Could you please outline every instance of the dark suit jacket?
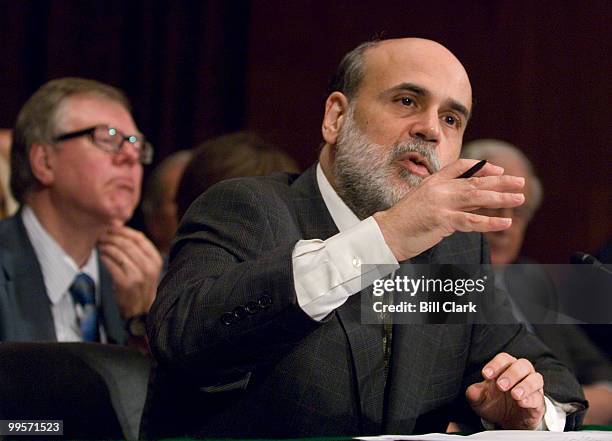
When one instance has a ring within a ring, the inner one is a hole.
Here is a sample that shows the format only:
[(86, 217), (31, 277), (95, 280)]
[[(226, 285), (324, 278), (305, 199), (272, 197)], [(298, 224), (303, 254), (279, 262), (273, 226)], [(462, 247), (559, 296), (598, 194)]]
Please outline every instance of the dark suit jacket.
[(606, 355), (596, 347), (580, 326), (569, 324), (554, 324), (555, 314), (557, 307), (557, 295), (554, 284), (540, 265), (532, 261), (521, 259), (516, 263), (505, 267), (505, 283), (509, 293), (531, 323), (536, 334), (553, 352), (557, 358), (568, 366), (582, 384), (591, 384), (599, 382), (612, 382), (612, 364)]
[[(10, 218), (0, 221), (0, 341), (57, 341), (49, 300), (44, 283), (42, 272), (35, 253), (24, 226), (20, 212)], [(112, 281), (102, 262), (99, 261), (101, 298), (101, 317), (109, 342), (123, 344), (126, 340), (126, 333), (113, 294)]]
[(546, 345), (550, 347), (557, 358), (567, 365), (576, 376), (581, 384), (588, 385), (600, 382), (612, 382), (612, 364), (606, 356), (589, 338), (581, 327), (569, 324), (557, 325), (547, 325), (534, 325), (536, 334)]
[[(381, 326), (361, 324), (359, 294), (352, 297), (320, 323), (311, 319), (297, 304), (292, 271), (292, 250), (299, 239), (328, 238), (338, 231), (319, 193), (314, 167), (299, 177), (286, 174), (226, 181), (210, 189), (193, 204), (183, 219), (171, 255), (170, 268), (160, 287), (148, 320), (151, 348), (160, 365), (155, 371), (143, 420), (143, 432), (147, 437), (188, 433), (208, 437), (293, 437), (443, 431), (449, 419), (477, 418), (468, 409), (463, 395), (468, 384), (479, 381), (481, 367), (501, 350), (532, 360), (546, 379), (546, 392), (561, 402), (583, 402), (579, 384), (563, 366), (547, 354), (545, 348), (519, 325), (499, 326), (473, 325), (394, 325), (392, 353), (388, 377), (385, 385)], [(456, 234), (412, 261), (416, 262), (479, 263), (488, 259), (480, 234)], [(567, 426), (573, 428), (577, 418), (569, 417)]]

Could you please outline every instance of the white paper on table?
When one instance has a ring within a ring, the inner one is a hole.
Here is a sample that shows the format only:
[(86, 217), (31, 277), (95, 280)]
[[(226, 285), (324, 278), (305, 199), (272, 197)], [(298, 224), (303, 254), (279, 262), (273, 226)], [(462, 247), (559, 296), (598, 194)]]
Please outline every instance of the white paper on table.
[(549, 432), (547, 431), (534, 431), (494, 430), (481, 432), (467, 436), (452, 434), (435, 433), (420, 435), (388, 435), (359, 437), (355, 439), (370, 441), (411, 441), (457, 441), (466, 440), (489, 441), (612, 441), (612, 432), (600, 431)]

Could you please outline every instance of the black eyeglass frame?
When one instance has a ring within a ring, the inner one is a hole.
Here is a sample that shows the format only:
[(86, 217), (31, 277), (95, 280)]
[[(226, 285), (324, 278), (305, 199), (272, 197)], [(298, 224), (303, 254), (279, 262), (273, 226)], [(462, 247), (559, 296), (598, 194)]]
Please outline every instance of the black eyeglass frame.
[[(132, 135), (126, 135), (118, 129), (104, 125), (98, 125), (72, 132), (63, 133), (54, 137), (53, 142), (60, 142), (83, 136), (89, 136), (93, 145), (110, 154), (117, 154), (121, 152), (124, 142), (128, 142), (134, 146), (135, 143), (140, 142), (142, 147), (136, 147), (139, 152), (139, 159), (140, 163), (146, 165), (152, 163), (154, 151), (152, 144), (148, 142), (144, 136)], [(110, 136), (118, 136), (121, 141), (113, 150), (110, 150), (106, 147), (96, 142), (95, 132), (100, 129), (107, 130)]]

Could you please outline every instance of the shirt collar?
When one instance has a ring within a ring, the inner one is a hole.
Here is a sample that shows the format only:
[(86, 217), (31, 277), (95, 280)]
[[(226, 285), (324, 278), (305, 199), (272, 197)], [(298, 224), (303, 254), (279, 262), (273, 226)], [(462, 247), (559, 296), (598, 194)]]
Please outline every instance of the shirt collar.
[(99, 280), (98, 256), (97, 250), (93, 249), (85, 265), (80, 268), (42, 226), (31, 207), (25, 205), (21, 214), (25, 228), (36, 255), (41, 268), (47, 294), (53, 305), (58, 303), (67, 292), (76, 275), (83, 272), (92, 278), (97, 287)]
[(317, 184), (321, 193), (326, 206), (329, 211), (334, 222), (340, 232), (344, 231), (358, 224), (360, 220), (355, 214), (344, 202), (337, 193), (328, 180), (323, 171), (320, 163), (318, 163), (316, 169)]

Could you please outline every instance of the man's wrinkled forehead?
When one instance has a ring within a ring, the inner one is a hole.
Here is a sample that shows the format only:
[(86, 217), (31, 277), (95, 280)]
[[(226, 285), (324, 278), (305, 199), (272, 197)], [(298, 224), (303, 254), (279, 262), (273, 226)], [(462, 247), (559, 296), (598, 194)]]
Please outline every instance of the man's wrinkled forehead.
[(364, 51), (363, 74), (360, 89), (370, 89), (370, 92), (389, 90), (403, 83), (415, 84), (437, 96), (455, 101), (470, 109), (472, 105), (472, 91), (467, 73), (457, 58), (445, 47), (433, 41), (413, 38), (386, 40)]
[(115, 127), (126, 131), (136, 133), (136, 129), (130, 109), (125, 106), (124, 103), (96, 93), (79, 93), (67, 96), (61, 102), (56, 110), (55, 119), (56, 126), (65, 129), (73, 129), (90, 125), (97, 125), (102, 124), (107, 125), (116, 126), (118, 120), (124, 120), (127, 118), (126, 122), (129, 127)]

